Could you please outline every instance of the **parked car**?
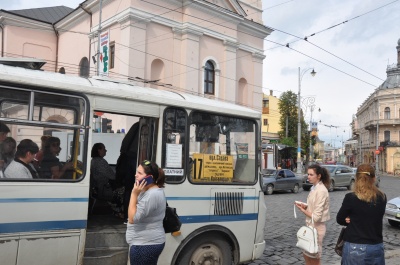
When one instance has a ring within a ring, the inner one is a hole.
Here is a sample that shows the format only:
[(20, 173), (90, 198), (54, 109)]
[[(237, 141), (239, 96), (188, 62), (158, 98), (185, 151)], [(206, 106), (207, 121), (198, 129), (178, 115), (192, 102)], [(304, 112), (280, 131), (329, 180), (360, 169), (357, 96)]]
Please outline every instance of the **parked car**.
[[(355, 174), (351, 168), (347, 166), (341, 165), (320, 165), (323, 167), (327, 169), (330, 175), (331, 181), (330, 188), (327, 190), (332, 191), (337, 187), (347, 187), (347, 189), (351, 190), (353, 185), (355, 181)], [(303, 190), (309, 191), (312, 186), (312, 184), (308, 182), (307, 178), (303, 183), (302, 188), (303, 186)]]
[[(376, 178), (375, 183), (376, 187), (379, 187), (380, 183), (380, 176), (376, 174)], [(354, 167), (352, 168), (355, 175), (356, 177), (357, 168)]]
[(295, 173), (290, 170), (286, 169), (262, 169), (263, 180), (263, 184), (262, 188), (265, 194), (270, 195), (275, 191), (280, 190), (290, 190), (294, 193), (297, 193), (302, 183), (302, 176), (296, 176)]
[(396, 227), (400, 226), (400, 197), (395, 197), (397, 198), (392, 199), (387, 202), (385, 213), (385, 218), (388, 219), (389, 224), (395, 227)]

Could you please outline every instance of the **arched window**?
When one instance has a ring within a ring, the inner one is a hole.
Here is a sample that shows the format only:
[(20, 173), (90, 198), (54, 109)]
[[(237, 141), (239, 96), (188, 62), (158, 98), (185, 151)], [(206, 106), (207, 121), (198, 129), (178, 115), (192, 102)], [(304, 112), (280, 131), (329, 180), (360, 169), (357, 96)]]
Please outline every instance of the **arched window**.
[(210, 60), (206, 62), (204, 70), (204, 94), (214, 94), (215, 92), (215, 69), (213, 64)]
[(59, 73), (64, 74), (65, 74), (65, 69), (66, 68), (62, 67), (59, 69)]
[(89, 77), (89, 61), (87, 57), (83, 57), (80, 62), (79, 65), (79, 76), (84, 77)]
[(238, 83), (238, 89), (237, 98), (236, 102), (240, 104), (245, 105), (249, 103), (247, 97), (248, 89), (247, 80), (243, 78), (241, 78)]
[(384, 110), (384, 119), (390, 119), (390, 108), (388, 107), (387, 106)]
[[(164, 65), (163, 61), (159, 59), (156, 59), (152, 61), (151, 66), (151, 77), (150, 77), (152, 82), (150, 83), (156, 83), (161, 80), (164, 79)], [(159, 87), (156, 85), (151, 85), (151, 87), (155, 88)]]

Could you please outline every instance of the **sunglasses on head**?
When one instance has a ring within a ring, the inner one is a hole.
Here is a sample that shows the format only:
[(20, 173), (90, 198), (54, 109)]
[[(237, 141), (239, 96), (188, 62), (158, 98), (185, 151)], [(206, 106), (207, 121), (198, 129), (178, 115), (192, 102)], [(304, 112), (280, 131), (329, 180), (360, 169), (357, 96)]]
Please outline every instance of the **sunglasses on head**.
[(371, 173), (369, 172), (357, 172), (357, 174), (368, 174), (366, 175), (371, 176)]

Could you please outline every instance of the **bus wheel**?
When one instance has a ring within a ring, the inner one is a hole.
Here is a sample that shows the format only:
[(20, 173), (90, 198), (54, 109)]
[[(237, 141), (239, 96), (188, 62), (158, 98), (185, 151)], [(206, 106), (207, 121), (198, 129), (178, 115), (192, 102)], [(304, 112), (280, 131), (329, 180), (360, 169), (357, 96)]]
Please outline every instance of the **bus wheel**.
[(219, 265), (232, 264), (232, 252), (231, 247), (228, 242), (227, 242), (218, 236), (208, 235), (204, 235), (193, 240), (183, 249), (181, 253), (181, 257), (177, 264), (182, 265)]

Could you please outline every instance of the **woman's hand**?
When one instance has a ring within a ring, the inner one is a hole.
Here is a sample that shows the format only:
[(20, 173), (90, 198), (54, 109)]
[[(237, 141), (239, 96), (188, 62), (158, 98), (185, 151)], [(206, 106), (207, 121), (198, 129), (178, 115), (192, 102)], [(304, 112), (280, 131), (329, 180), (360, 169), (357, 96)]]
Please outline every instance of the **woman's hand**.
[(136, 180), (133, 188), (132, 193), (133, 194), (136, 196), (138, 196), (143, 190), (146, 185), (146, 181), (145, 180), (140, 183), (138, 180)]

